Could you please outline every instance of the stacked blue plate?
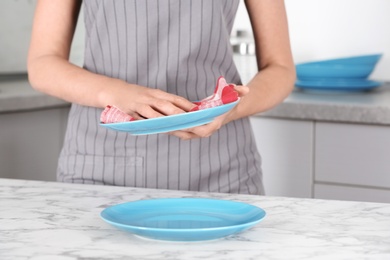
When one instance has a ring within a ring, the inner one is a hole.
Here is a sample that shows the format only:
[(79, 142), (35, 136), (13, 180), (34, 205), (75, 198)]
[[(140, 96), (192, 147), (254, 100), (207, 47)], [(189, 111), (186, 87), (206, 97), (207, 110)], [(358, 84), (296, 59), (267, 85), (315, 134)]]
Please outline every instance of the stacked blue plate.
[(371, 55), (367, 55), (333, 59), (296, 64), (297, 77), (296, 86), (298, 88), (309, 90), (325, 90), (348, 91), (356, 91), (373, 89), (381, 85), (382, 82), (371, 80), (368, 79), (378, 62), (382, 56), (382, 54), (375, 54)]

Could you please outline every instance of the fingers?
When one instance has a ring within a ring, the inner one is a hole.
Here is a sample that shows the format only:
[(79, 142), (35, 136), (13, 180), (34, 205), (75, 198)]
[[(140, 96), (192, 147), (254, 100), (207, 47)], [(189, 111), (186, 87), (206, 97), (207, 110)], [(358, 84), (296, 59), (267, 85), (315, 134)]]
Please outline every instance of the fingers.
[(164, 114), (163, 114), (158, 111), (157, 111), (150, 106), (145, 104), (139, 104), (136, 109), (136, 113), (139, 114), (137, 115), (143, 119), (148, 118), (154, 118), (164, 116)]
[(220, 118), (217, 118), (212, 122), (211, 123), (195, 127), (177, 131), (169, 132), (170, 135), (173, 135), (178, 137), (182, 139), (183, 140), (187, 140), (197, 138), (205, 138), (209, 137), (222, 126), (222, 123), (223, 117), (218, 117)]
[(174, 131), (167, 133), (170, 135), (172, 135), (177, 137), (183, 140), (188, 140), (197, 138), (201, 138), (200, 137), (193, 133), (185, 131), (179, 130), (178, 131)]
[(250, 90), (249, 87), (242, 85), (235, 85), (234, 88), (238, 93), (240, 97), (244, 96), (249, 93)]
[(161, 90), (155, 89), (148, 89), (144, 88), (142, 93), (137, 100), (137, 102), (133, 104), (133, 110), (142, 116), (146, 118), (151, 118), (171, 115), (184, 113), (189, 111), (196, 105), (186, 99), (173, 94), (168, 93)]
[(194, 134), (198, 137), (201, 138), (205, 138), (209, 137), (216, 131), (220, 128), (215, 122), (211, 122), (211, 123), (204, 125), (188, 129), (186, 130)]
[(209, 137), (214, 133), (216, 129), (213, 128), (208, 125), (203, 125), (205, 126), (201, 126), (189, 129), (182, 130), (170, 132), (168, 134), (178, 137), (183, 140), (188, 140), (198, 138), (205, 138)]
[(171, 115), (183, 113), (188, 112), (179, 107), (166, 100), (160, 99), (156, 99), (151, 106), (154, 109), (164, 115)]
[(209, 137), (215, 132), (220, 129), (223, 125), (229, 122), (229, 114), (232, 112), (228, 112), (215, 118), (213, 121), (207, 124), (190, 128), (178, 131), (169, 132), (169, 134), (176, 136), (184, 140), (192, 139), (197, 138), (205, 138)]
[[(182, 130), (178, 131), (169, 132), (170, 135), (176, 136), (182, 139), (183, 140), (187, 140), (197, 138), (205, 138), (209, 137), (215, 132), (220, 129), (223, 125), (230, 121), (231, 116), (229, 115), (233, 113), (232, 111), (229, 112), (224, 114), (217, 117), (210, 123), (203, 125)], [(240, 96), (243, 96), (249, 93), (249, 88), (247, 86), (243, 86), (239, 85), (240, 86), (234, 86), (235, 90), (239, 93)]]
[(191, 102), (184, 98), (178, 96), (174, 96), (172, 102), (172, 103), (178, 107), (182, 108), (186, 113), (196, 106), (195, 104)]
[[(161, 102), (156, 104), (156, 106), (163, 108), (169, 113), (167, 114), (174, 114), (191, 111), (190, 110), (196, 105), (194, 104), (188, 100), (182, 97), (172, 94), (159, 90), (152, 90), (152, 96)], [(168, 103), (174, 105), (171, 107), (165, 105), (168, 105)], [(165, 101), (169, 103), (162, 102)]]

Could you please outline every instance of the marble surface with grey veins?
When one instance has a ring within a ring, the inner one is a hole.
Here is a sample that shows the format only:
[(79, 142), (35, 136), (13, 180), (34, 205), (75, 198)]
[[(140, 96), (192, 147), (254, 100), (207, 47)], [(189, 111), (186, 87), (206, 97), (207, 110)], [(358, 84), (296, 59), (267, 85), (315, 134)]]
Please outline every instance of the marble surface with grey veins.
[[(390, 204), (276, 197), (160, 190), (106, 186), (101, 186), (5, 179), (0, 179), (0, 260), (43, 259), (169, 259), (214, 259), (218, 260), (241, 259), (371, 259), (390, 259)], [(172, 242), (143, 239), (109, 225), (99, 217), (100, 212), (108, 206), (125, 202), (155, 198), (180, 198), (182, 197), (204, 197), (238, 201), (252, 204), (262, 208), (268, 213), (265, 219), (252, 228), (239, 234), (218, 240), (194, 242)]]
[[(381, 87), (365, 92), (311, 92), (295, 89), (281, 104), (266, 112), (256, 115), (257, 116), (303, 120), (326, 121), (353, 123), (385, 125), (390, 125), (390, 83), (384, 83)], [(33, 90), (29, 84), (26, 76), (22, 76), (4, 77), (0, 77), (0, 113), (14, 112), (35, 109), (46, 109), (54, 107), (64, 107), (69, 106), (69, 103), (64, 101)]]

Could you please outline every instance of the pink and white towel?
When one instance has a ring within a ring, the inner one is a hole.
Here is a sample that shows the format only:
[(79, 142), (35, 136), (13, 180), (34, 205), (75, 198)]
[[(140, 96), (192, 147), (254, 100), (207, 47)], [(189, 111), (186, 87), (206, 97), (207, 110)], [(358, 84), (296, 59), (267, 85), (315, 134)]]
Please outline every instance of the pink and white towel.
[[(230, 103), (238, 100), (238, 92), (234, 89), (235, 85), (233, 84), (228, 84), (225, 79), (222, 75), (218, 80), (215, 89), (214, 94), (198, 102), (194, 102), (195, 106), (190, 112), (201, 110), (218, 106)], [(108, 105), (101, 114), (100, 119), (101, 123), (112, 123), (127, 122), (135, 120), (134, 118), (119, 109), (114, 106)]]
[(197, 106), (193, 108), (190, 112), (205, 109), (214, 107), (230, 103), (235, 101), (238, 100), (238, 95), (237, 91), (235, 91), (234, 87), (236, 86), (233, 84), (228, 84), (225, 79), (225, 78), (221, 76), (218, 80), (217, 83), (214, 93), (214, 94), (198, 102), (194, 102)]
[(118, 107), (108, 105), (103, 111), (101, 114), (100, 119), (101, 123), (110, 123), (127, 122), (135, 120), (135, 119), (126, 113), (117, 108)]

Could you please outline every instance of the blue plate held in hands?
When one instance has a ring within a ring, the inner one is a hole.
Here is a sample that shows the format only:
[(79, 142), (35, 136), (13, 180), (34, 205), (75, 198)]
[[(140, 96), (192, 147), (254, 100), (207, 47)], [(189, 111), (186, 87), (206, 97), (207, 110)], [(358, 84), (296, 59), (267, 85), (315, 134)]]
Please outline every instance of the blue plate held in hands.
[(266, 214), (264, 210), (255, 206), (248, 204), (239, 202), (224, 200), (197, 198), (170, 198), (168, 199), (159, 199), (143, 200), (124, 203), (112, 206), (105, 209), (101, 212), (101, 218), (105, 221), (120, 229), (142, 237), (159, 240), (178, 241), (196, 241), (217, 239), (231, 235), (248, 229), (262, 220)]
[(237, 101), (223, 105), (197, 111), (173, 115), (160, 117), (141, 120), (119, 123), (111, 123), (105, 124), (101, 123), (100, 125), (113, 130), (127, 132), (133, 135), (141, 135), (163, 133), (178, 130), (189, 128), (202, 125), (209, 123), (213, 121), (215, 117), (219, 116), (227, 112), (233, 108), (239, 101), (239, 98)]

